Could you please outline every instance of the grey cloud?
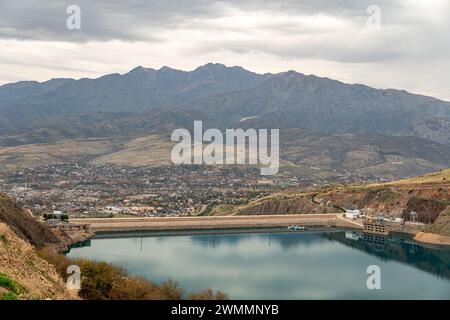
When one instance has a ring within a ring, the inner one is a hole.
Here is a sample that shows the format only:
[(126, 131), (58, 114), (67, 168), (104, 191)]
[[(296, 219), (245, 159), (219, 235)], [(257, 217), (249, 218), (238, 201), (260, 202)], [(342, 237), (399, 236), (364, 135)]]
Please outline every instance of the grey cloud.
[[(114, 0), (106, 1), (77, 0), (51, 1), (44, 2), (36, 0), (19, 0), (0, 3), (0, 38), (8, 39), (12, 38), (21, 39), (69, 41), (81, 42), (95, 40), (103, 41), (120, 39), (128, 41), (139, 40), (156, 40), (159, 29), (175, 27), (180, 22), (190, 18), (207, 15), (214, 16), (214, 9), (215, 3), (206, 0), (152, 1), (135, 0), (127, 1)], [(82, 18), (82, 30), (67, 30), (66, 25), (66, 20), (68, 16), (66, 12), (67, 7), (74, 4), (81, 8)], [(155, 33), (142, 31), (145, 27), (146, 31), (154, 29)]]
[[(111, 0), (107, 1), (91, 0), (65, 0), (57, 1), (17, 0), (0, 3), (0, 39), (12, 39), (80, 42), (113, 40), (154, 42), (177, 41), (169, 36), (163, 37), (162, 34), (179, 30), (214, 32), (216, 40), (205, 43), (197, 39), (192, 44), (211, 51), (222, 49), (238, 52), (259, 51), (285, 57), (312, 58), (344, 62), (374, 62), (389, 59), (407, 58), (425, 50), (434, 51), (436, 55), (447, 54), (450, 46), (446, 28), (442, 27), (441, 32), (430, 29), (427, 21), (422, 21), (420, 15), (409, 16), (399, 4), (399, 0), (377, 0), (375, 4), (382, 8), (382, 20), (385, 31), (385, 38), (351, 40), (353, 36), (347, 29), (334, 34), (329, 31), (306, 27), (291, 21), (274, 23), (269, 20), (259, 26), (247, 30), (230, 24), (215, 25), (207, 22), (230, 15), (226, 8), (234, 8), (246, 12), (265, 12), (295, 17), (310, 15), (324, 14), (348, 21), (364, 29), (367, 17), (366, 8), (373, 4), (374, 0), (343, 0), (339, 1), (325, 0), (300, 1), (296, 0), (273, 1), (261, 0), (229, 0), (225, 1), (203, 0)], [(66, 25), (66, 8), (72, 4), (80, 5), (82, 12), (82, 30), (67, 30)], [(235, 32), (252, 35), (257, 38), (243, 41), (222, 39), (220, 35), (228, 32)], [(296, 34), (317, 36), (319, 39), (310, 43), (296, 43)], [(276, 34), (271, 36), (288, 39), (283, 43), (264, 38), (268, 31)], [(192, 52), (197, 50), (186, 48)]]
[[(189, 26), (194, 18), (211, 18), (223, 16), (224, 5), (248, 11), (264, 10), (289, 14), (313, 14), (324, 13), (346, 17), (364, 17), (366, 8), (374, 1), (368, 0), (352, 1), (348, 0), (340, 1), (323, 0), (307, 1), (299, 1), (291, 0), (283, 1), (249, 0), (245, 1), (237, 0), (220, 1), (198, 0), (131, 0), (127, 1), (119, 0), (100, 1), (96, 0), (72, 0), (52, 1), (24, 0), (4, 1), (0, 4), (0, 38), (9, 38), (43, 40), (74, 41), (80, 42), (94, 40), (110, 40), (119, 39), (128, 41), (139, 40), (158, 40), (158, 34), (161, 29), (184, 27)], [(76, 31), (68, 30), (65, 23), (67, 18), (66, 9), (71, 4), (79, 5), (82, 11), (82, 30)], [(377, 1), (382, 4), (392, 1)]]
[[(95, 52), (101, 52), (105, 41), (116, 40), (130, 42), (141, 41), (154, 46), (155, 50), (175, 50), (174, 60), (192, 57), (202, 59), (208, 55), (226, 59), (228, 53), (268, 53), (273, 61), (303, 59), (322, 60), (346, 64), (366, 64), (367, 71), (375, 65), (389, 64), (398, 74), (418, 67), (428, 74), (416, 75), (422, 78), (434, 73), (437, 65), (448, 66), (450, 49), (450, 12), (440, 22), (418, 9), (405, 8), (405, 4), (414, 3), (408, 0), (230, 0), (111, 0), (107, 1), (93, 0), (65, 0), (53, 1), (31, 0), (0, 1), (0, 39), (41, 40), (45, 46), (45, 41), (64, 41), (82, 44), (76, 48), (84, 49), (87, 42), (95, 41)], [(382, 8), (382, 31), (371, 33), (364, 32), (367, 17), (366, 8), (374, 4)], [(82, 31), (71, 31), (66, 28), (66, 8), (74, 3), (82, 8)], [(236, 11), (264, 16), (268, 21), (259, 21), (247, 28), (226, 20)], [(313, 17), (321, 14), (343, 21), (345, 26), (324, 28), (301, 22), (302, 17)], [(92, 60), (87, 65), (101, 65), (103, 71), (111, 68), (97, 57), (80, 54), (70, 62), (77, 67), (87, 60)], [(50, 64), (39, 57), (28, 63), (36, 65)], [(54, 69), (65, 62), (58, 61), (59, 55), (50, 69)], [(3, 58), (0, 52), (0, 62), (9, 63)], [(413, 2), (428, 5), (425, 0)], [(384, 76), (380, 70), (374, 70), (380, 73), (379, 80)], [(439, 93), (448, 90), (439, 88)], [(27, 65), (18, 61), (16, 65)], [(163, 63), (170, 65), (171, 60)]]

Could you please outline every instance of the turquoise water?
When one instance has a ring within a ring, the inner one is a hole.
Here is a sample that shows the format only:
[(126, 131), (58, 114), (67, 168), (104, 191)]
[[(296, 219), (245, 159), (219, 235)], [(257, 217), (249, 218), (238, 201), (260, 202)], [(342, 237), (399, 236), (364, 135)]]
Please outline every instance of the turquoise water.
[[(263, 233), (252, 233), (226, 234), (216, 233), (188, 235), (144, 233), (114, 234), (101, 235), (91, 240), (87, 246), (74, 248), (67, 255), (71, 257), (81, 257), (114, 263), (125, 268), (129, 274), (141, 276), (158, 283), (163, 282), (170, 278), (177, 280), (186, 291), (193, 292), (208, 287), (226, 292), (234, 299), (450, 299), (450, 249), (435, 247), (428, 247), (415, 243), (406, 236), (391, 236), (387, 238), (369, 237), (347, 230), (337, 230), (298, 232), (290, 232), (271, 230)], [(381, 273), (381, 289), (368, 290), (366, 282), (368, 277), (367, 267), (371, 265), (379, 265)]]

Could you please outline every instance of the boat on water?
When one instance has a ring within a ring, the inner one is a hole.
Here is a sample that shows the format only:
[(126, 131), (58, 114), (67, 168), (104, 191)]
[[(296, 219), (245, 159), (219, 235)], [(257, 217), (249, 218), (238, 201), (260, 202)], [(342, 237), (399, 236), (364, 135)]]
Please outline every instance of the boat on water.
[(301, 231), (306, 230), (308, 229), (304, 226), (294, 225), (290, 225), (292, 226), (288, 226), (288, 229), (292, 231)]

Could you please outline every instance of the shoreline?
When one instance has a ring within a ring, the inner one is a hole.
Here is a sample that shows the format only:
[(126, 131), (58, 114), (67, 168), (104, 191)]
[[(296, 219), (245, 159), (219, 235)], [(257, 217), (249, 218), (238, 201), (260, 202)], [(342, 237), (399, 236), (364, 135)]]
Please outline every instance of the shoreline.
[[(290, 215), (257, 215), (235, 216), (197, 216), (175, 217), (153, 217), (107, 218), (93, 218), (71, 219), (71, 224), (88, 224), (93, 234), (92, 238), (96, 235), (100, 235), (110, 233), (137, 233), (147, 231), (160, 232), (197, 233), (207, 233), (212, 231), (223, 232), (230, 230), (237, 232), (253, 231), (257, 232), (272, 228), (286, 228), (290, 225), (302, 225), (307, 227), (320, 228), (337, 228), (362, 229), (362, 225), (354, 221), (346, 219), (340, 214), (292, 214)], [(450, 246), (450, 237), (427, 233), (419, 231), (411, 232), (411, 230), (391, 230), (393, 231), (408, 234), (413, 234), (415, 242), (446, 246)]]
[(419, 232), (414, 236), (414, 240), (420, 243), (426, 244), (430, 244), (444, 246), (450, 246), (450, 236), (447, 236), (436, 234), (424, 232)]

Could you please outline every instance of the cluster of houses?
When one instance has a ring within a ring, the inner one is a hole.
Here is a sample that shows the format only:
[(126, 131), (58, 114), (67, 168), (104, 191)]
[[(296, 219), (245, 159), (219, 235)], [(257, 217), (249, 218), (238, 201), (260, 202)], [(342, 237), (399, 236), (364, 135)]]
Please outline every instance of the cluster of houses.
[[(126, 214), (130, 215), (147, 216), (151, 216), (160, 214), (164, 213), (165, 209), (165, 208), (161, 207), (149, 206), (132, 206), (128, 207), (118, 206), (107, 206), (102, 210), (106, 213), (109, 213), (114, 215), (117, 214)], [(192, 211), (194, 211), (194, 208), (192, 208)]]
[[(363, 215), (360, 209), (345, 209), (345, 217), (353, 220), (360, 219), (364, 219), (365, 217), (364, 213)], [(376, 218), (377, 220), (382, 221), (387, 221), (400, 223), (404, 223), (404, 219), (400, 217), (397, 217), (392, 220), (385, 217), (381, 214), (378, 214)]]

